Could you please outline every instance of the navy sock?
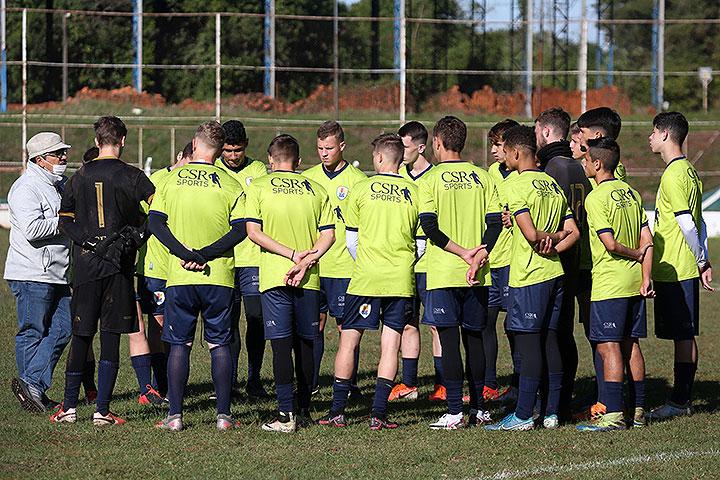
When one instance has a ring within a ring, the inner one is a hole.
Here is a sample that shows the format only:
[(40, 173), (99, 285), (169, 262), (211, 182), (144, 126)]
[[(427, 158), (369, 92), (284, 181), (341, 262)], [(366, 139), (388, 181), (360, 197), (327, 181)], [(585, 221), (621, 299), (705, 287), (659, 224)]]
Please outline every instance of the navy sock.
[(645, 404), (645, 380), (637, 381), (632, 382), (632, 386), (634, 394), (634, 403), (635, 407), (640, 407), (644, 408)]
[(230, 415), (230, 401), (232, 386), (232, 363), (230, 355), (230, 349), (228, 345), (218, 346), (210, 350), (211, 360), (211, 372), (216, 395), (216, 405), (218, 414)]
[(418, 358), (402, 358), (402, 383), (409, 387), (413, 387), (417, 386), (418, 378)]
[(559, 409), (559, 405), (562, 387), (563, 376), (563, 372), (557, 372), (555, 373), (549, 373), (548, 378), (548, 387), (546, 411), (546, 416), (549, 415), (557, 414)]
[(597, 351), (597, 344), (593, 343), (593, 355), (595, 372), (596, 378), (596, 382), (597, 392), (596, 401), (604, 404), (604, 370), (603, 361), (601, 355)]
[(85, 364), (85, 368), (83, 374), (82, 383), (86, 392), (91, 391), (97, 391), (97, 387), (95, 381), (95, 360), (91, 361), (87, 361)]
[(690, 363), (679, 362), (674, 364), (674, 385), (670, 400), (674, 403), (680, 405), (685, 405), (691, 400), (692, 390), (696, 368), (696, 364)]
[(513, 370), (511, 385), (519, 389), (520, 378), (521, 366), (522, 364), (520, 352), (519, 353), (516, 347), (512, 352)]
[(162, 395), (166, 394), (168, 389), (167, 370), (167, 354), (164, 352), (158, 352), (151, 354), (151, 365), (153, 373), (153, 385), (158, 391)]
[(96, 403), (96, 411), (103, 415), (107, 415), (109, 411), (110, 398), (116, 382), (119, 365), (118, 363), (107, 360), (100, 360), (98, 367), (98, 393)]
[(445, 379), (445, 384), (447, 395), (448, 413), (455, 415), (462, 412), (462, 392), (463, 380), (453, 380)]
[(360, 349), (360, 345), (358, 345), (355, 350), (354, 355), (354, 366), (353, 373), (351, 379), (351, 385), (354, 386), (358, 386), (358, 373), (359, 365)]
[(279, 411), (285, 413), (289, 413), (294, 412), (294, 386), (292, 382), (288, 384), (276, 384), (276, 394), (278, 403), (278, 407)]
[(444, 385), (443, 373), (442, 364), (442, 356), (434, 356), (433, 359), (435, 374), (435, 382), (434, 380), (435, 385)]
[(65, 376), (65, 385), (63, 405), (64, 410), (77, 407), (80, 388), (83, 381), (84, 372), (76, 372), (66, 371)]
[(516, 416), (522, 420), (526, 420), (532, 417), (533, 409), (536, 401), (538, 389), (541, 381), (540, 378), (536, 378), (525, 376), (520, 376), (519, 381), (519, 393), (516, 411)]
[(169, 410), (169, 415), (181, 414), (183, 409), (184, 392), (188, 381), (190, 366), (190, 353), (191, 349), (186, 345), (172, 345), (169, 353), (167, 366), (168, 372), (168, 397), (170, 405)]
[(324, 336), (324, 331), (321, 331), (316, 337), (313, 342), (313, 356), (314, 368), (312, 385), (313, 389), (319, 386), (319, 381), (320, 369), (323, 356), (324, 352), (325, 341)]
[(372, 408), (372, 416), (382, 419), (386, 418), (388, 399), (389, 395), (394, 385), (394, 380), (378, 377), (376, 381), (376, 386)]
[(231, 376), (233, 384), (237, 381), (238, 367), (239, 361), (239, 357), (241, 350), (241, 346), (240, 333), (239, 329), (236, 324), (231, 331), (231, 343), (229, 344), (231, 360)]
[(623, 382), (611, 382), (605, 381), (605, 405), (608, 413), (623, 412), (623, 403), (622, 399), (623, 393)]
[(131, 357), (131, 363), (137, 379), (141, 395), (148, 393), (148, 385), (152, 382), (151, 359), (151, 354), (143, 354)]
[(350, 380), (335, 378), (332, 391), (333, 391), (331, 412), (336, 413), (344, 413), (347, 402), (351, 384)]

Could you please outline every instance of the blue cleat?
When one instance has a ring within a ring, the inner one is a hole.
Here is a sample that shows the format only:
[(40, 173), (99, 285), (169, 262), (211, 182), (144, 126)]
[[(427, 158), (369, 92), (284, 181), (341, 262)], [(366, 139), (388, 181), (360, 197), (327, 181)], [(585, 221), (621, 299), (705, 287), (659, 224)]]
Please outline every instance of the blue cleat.
[(500, 422), (483, 427), (487, 430), (508, 430), (506, 431), (515, 430), (519, 431), (532, 430), (534, 427), (534, 422), (532, 418), (524, 420), (517, 417), (514, 412), (505, 417)]

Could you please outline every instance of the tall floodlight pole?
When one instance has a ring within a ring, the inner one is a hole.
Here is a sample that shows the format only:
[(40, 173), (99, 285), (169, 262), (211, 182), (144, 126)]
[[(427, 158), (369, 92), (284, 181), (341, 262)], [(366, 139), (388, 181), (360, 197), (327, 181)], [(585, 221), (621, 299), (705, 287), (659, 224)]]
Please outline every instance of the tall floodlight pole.
[(527, 118), (532, 118), (532, 105), (533, 83), (533, 27), (532, 20), (534, 15), (533, 10), (533, 0), (527, 0), (526, 19), (526, 80), (525, 84), (526, 88), (525, 113)]
[(275, 0), (265, 0), (264, 35), (264, 63), (265, 67), (264, 76), (264, 94), (269, 97), (275, 98)]
[(6, 39), (6, 0), (2, 0), (0, 3), (0, 112), (7, 112), (7, 62)]
[(586, 0), (582, 0), (581, 5), (581, 27), (580, 46), (578, 62), (578, 89), (580, 92), (580, 109), (581, 113), (585, 112), (587, 108), (587, 78), (588, 44), (588, 32), (587, 9)]
[(143, 5), (142, 0), (134, 0), (133, 21), (133, 41), (135, 52), (135, 66), (133, 70), (133, 81), (135, 90), (139, 93), (142, 92), (142, 65), (143, 61), (142, 42), (142, 37), (143, 21), (142, 17), (143, 9)]

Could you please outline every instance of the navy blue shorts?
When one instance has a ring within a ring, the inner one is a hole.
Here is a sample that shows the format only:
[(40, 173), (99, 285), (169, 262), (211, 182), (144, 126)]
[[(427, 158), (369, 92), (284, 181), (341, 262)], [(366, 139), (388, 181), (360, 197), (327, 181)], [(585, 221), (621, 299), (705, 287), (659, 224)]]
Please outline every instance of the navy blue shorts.
[(590, 340), (597, 342), (619, 342), (626, 338), (645, 338), (647, 334), (646, 307), (645, 297), (639, 296), (610, 299), (591, 302), (590, 317)]
[(468, 330), (477, 331), (483, 331), (487, 321), (488, 287), (451, 287), (427, 291), (426, 312), (422, 323), (437, 327), (456, 327), (460, 326)]
[(229, 344), (231, 340), (231, 316), (233, 297), (233, 289), (229, 287), (210, 285), (180, 285), (167, 288), (166, 293), (165, 319), (163, 327), (162, 340), (171, 344), (185, 344), (194, 340), (198, 315), (202, 315), (203, 320), (204, 338), (207, 343), (221, 346)]
[(509, 266), (491, 269), (491, 276), (492, 284), (489, 288), (489, 294), (488, 307), (499, 307), (503, 311), (507, 311), (508, 304), (509, 288), (508, 284), (510, 267)]
[(235, 269), (235, 288), (241, 296), (245, 296), (260, 295), (259, 286), (259, 267), (239, 267)]
[[(416, 289), (416, 295), (414, 298), (414, 318), (420, 318), (423, 324), (425, 321), (427, 313), (426, 304), (427, 292), (426, 288), (427, 280), (427, 273), (415, 273)], [(422, 318), (420, 316), (422, 311)]]
[(695, 278), (678, 282), (654, 282), (656, 297), (654, 302), (655, 334), (657, 338), (672, 340), (690, 340), (699, 334), (699, 279)]
[(149, 277), (139, 276), (137, 282), (137, 296), (143, 313), (148, 315), (159, 316), (164, 315), (165, 309), (166, 280), (163, 280)]
[(509, 292), (508, 310), (506, 330), (513, 332), (528, 333), (537, 333), (543, 330), (557, 330), (563, 298), (563, 280), (561, 276), (556, 278), (536, 284), (523, 287), (510, 287)]
[(383, 325), (396, 331), (402, 333), (406, 325), (411, 321), (413, 313), (413, 297), (370, 297), (348, 294), (346, 298), (345, 314), (342, 325), (342, 330), (354, 329), (359, 330), (378, 330), (381, 320)]
[(320, 277), (320, 313), (328, 313), (335, 318), (338, 324), (342, 324), (346, 293), (350, 282), (350, 278), (338, 278)]
[(262, 313), (264, 322), (264, 330), (266, 340), (287, 338), (295, 334), (302, 338), (314, 340), (319, 334), (320, 293), (314, 290), (302, 289), (294, 287), (277, 287), (266, 291), (261, 294)]

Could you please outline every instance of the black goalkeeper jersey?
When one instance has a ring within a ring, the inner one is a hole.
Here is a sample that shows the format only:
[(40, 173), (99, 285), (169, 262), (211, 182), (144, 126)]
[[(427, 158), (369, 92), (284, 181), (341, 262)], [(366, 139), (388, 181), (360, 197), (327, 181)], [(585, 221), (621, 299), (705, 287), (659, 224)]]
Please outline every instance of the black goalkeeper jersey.
[(141, 227), (146, 217), (141, 208), (141, 201), (150, 201), (155, 189), (154, 185), (141, 170), (117, 158), (106, 157), (96, 159), (82, 166), (68, 181), (62, 197), (59, 215), (73, 219), (72, 238), (76, 245), (73, 252), (74, 270), (74, 283), (78, 284), (106, 277), (118, 273), (132, 273), (134, 269), (135, 254), (128, 254), (118, 266), (81, 247), (83, 242), (95, 238), (104, 238), (119, 232), (126, 226)]

